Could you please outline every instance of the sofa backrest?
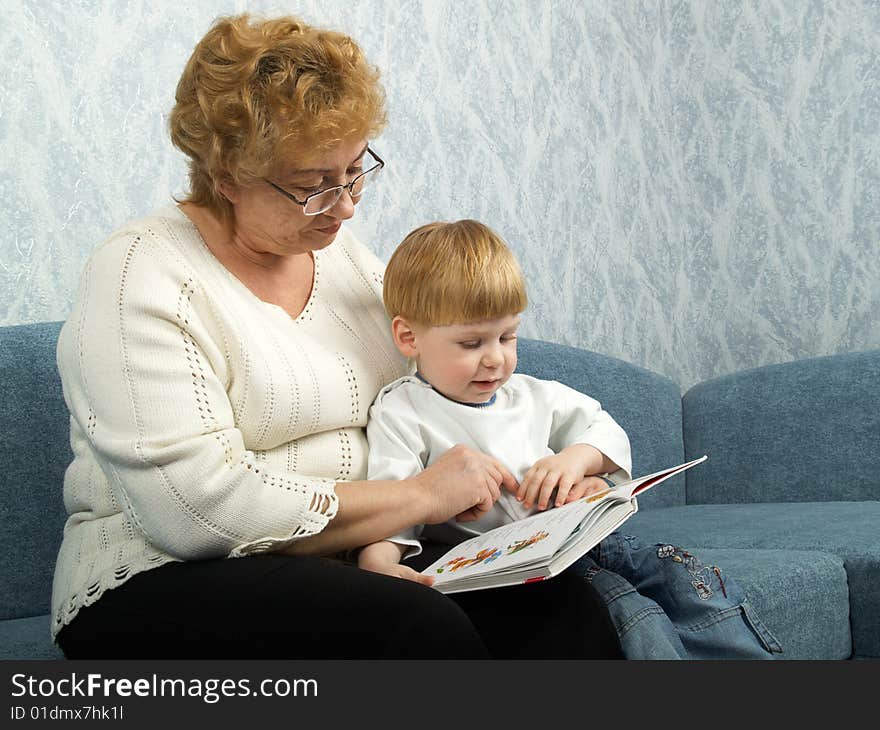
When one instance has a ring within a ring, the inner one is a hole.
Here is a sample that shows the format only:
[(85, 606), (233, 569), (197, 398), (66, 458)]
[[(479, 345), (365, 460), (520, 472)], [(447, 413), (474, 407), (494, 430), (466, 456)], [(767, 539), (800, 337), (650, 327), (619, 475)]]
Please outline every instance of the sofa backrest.
[(769, 365), (707, 381), (688, 390), (683, 397), (683, 426), (687, 458), (708, 454), (708, 461), (687, 473), (687, 501), (693, 503), (787, 502), (876, 500), (880, 490), (880, 349), (807, 359), (778, 365)]
[[(62, 322), (0, 327), (0, 520), (0, 539), (4, 556), (0, 564), (0, 619), (38, 616), (49, 611), (54, 565), (66, 517), (62, 496), (63, 474), (72, 457), (69, 442), (69, 419), (56, 366), (56, 344)], [(541, 378), (557, 380), (597, 398), (629, 434), (633, 447), (635, 475), (647, 473), (683, 461), (679, 387), (666, 378), (616, 359), (572, 347), (536, 340), (520, 339), (519, 370)], [(640, 506), (684, 504), (684, 480), (681, 476), (640, 498)]]
[(3, 556), (0, 566), (0, 619), (35, 616), (49, 613), (53, 570), (66, 516), (62, 495), (63, 474), (72, 457), (69, 442), (69, 420), (56, 367), (56, 345), (61, 322), (0, 327), (0, 546)]
[[(597, 399), (628, 433), (632, 447), (634, 476), (639, 476), (681, 463), (684, 459), (681, 426), (681, 391), (679, 386), (668, 378), (615, 358), (569, 346), (524, 338), (519, 338), (518, 371), (536, 377), (561, 382)], [(685, 504), (685, 479), (682, 475), (669, 480), (638, 499), (640, 508)]]

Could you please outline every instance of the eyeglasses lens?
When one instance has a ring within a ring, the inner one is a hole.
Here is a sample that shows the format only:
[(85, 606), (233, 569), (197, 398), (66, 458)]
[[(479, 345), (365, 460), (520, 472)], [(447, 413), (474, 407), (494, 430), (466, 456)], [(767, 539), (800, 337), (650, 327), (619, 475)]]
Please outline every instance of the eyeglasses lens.
[[(362, 173), (358, 174), (351, 182), (351, 196), (356, 199), (362, 195), (364, 189), (373, 183), (382, 166), (368, 150), (363, 157)], [(308, 198), (303, 211), (308, 215), (317, 215), (333, 207), (342, 195), (343, 187), (334, 187)]]

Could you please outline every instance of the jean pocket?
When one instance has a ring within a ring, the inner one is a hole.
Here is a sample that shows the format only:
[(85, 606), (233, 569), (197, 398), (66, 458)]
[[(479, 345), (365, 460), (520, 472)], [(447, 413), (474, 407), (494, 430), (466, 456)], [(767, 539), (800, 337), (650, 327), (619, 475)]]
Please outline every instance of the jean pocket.
[(780, 643), (772, 633), (760, 619), (752, 606), (746, 600), (739, 605), (742, 610), (744, 619), (749, 626), (758, 638), (766, 650), (771, 653), (783, 653), (783, 649)]

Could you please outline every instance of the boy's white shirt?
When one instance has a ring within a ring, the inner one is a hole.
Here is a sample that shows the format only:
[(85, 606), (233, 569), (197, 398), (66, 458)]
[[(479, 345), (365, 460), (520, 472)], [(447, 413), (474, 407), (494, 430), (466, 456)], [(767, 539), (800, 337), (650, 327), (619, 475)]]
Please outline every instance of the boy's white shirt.
[[(448, 399), (416, 376), (404, 376), (382, 389), (370, 409), (367, 433), (369, 446), (368, 479), (406, 479), (420, 472), (456, 444), (463, 444), (497, 458), (519, 482), (536, 461), (574, 444), (588, 444), (596, 448), (621, 467), (612, 477), (615, 482), (631, 479), (631, 456), (629, 440), (625, 432), (595, 399), (556, 381), (541, 380), (516, 372), (497, 392), (495, 401), (490, 405), (472, 406)], [(410, 557), (422, 551), (418, 537), (423, 535), (444, 541), (456, 542), (534, 513), (536, 509), (526, 510), (513, 494), (502, 487), (501, 495), (488, 513), (475, 522), (459, 522), (453, 519), (440, 526), (417, 526), (387, 539), (409, 547), (403, 557)]]

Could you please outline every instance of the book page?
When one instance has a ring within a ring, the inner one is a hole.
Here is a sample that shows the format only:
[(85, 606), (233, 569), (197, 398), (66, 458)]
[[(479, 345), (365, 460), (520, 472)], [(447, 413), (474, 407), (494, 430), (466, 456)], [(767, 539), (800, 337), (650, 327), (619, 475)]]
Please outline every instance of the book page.
[(703, 461), (708, 457), (704, 456), (698, 459), (626, 482), (560, 507), (554, 508), (499, 527), (460, 543), (421, 572), (435, 578), (435, 586), (477, 576), (539, 569), (547, 566), (560, 551), (574, 549), (575, 542), (586, 552), (595, 542), (589, 543), (591, 531), (596, 532), (599, 541), (606, 531), (602, 526), (610, 520), (606, 516), (615, 505), (632, 502), (632, 508), (624, 514), (633, 514), (637, 508), (634, 496)]
[(704, 456), (668, 469), (663, 470), (617, 485), (614, 489), (628, 496), (635, 496), (688, 469), (706, 460), (708, 458), (705, 454)]
[[(464, 541), (422, 572), (435, 577), (438, 582), (484, 572), (502, 570), (548, 560), (579, 526), (584, 517), (595, 507), (595, 499), (585, 498), (567, 505), (552, 509), (494, 529), (484, 534)], [(607, 492), (601, 495), (601, 499), (612, 499), (613, 495)]]

